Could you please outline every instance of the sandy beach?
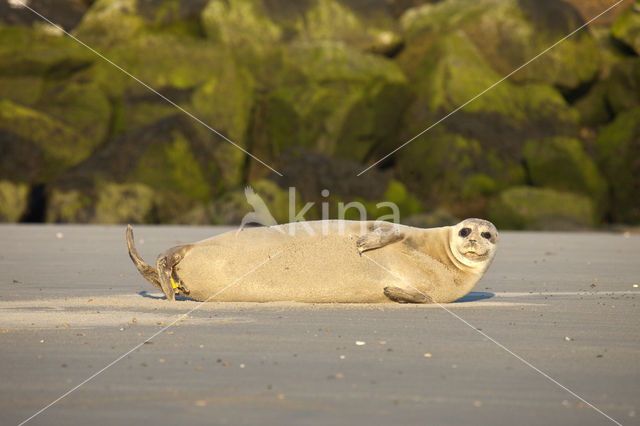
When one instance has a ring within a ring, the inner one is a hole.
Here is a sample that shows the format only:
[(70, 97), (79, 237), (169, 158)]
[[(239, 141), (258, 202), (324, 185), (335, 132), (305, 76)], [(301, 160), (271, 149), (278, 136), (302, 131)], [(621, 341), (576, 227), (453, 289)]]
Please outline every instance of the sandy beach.
[[(120, 357), (123, 358), (32, 419), (27, 424), (138, 424), (144, 421), (159, 424), (487, 424), (562, 424), (601, 425), (615, 423), (588, 405), (592, 405), (621, 424), (640, 424), (639, 308), (640, 296), (640, 236), (618, 233), (547, 233), (503, 232), (495, 262), (473, 292), (457, 303), (442, 305), (253, 303), (201, 303), (183, 299), (170, 304), (139, 275), (126, 254), (123, 226), (0, 225), (0, 265), (2, 288), (0, 299), (0, 424), (19, 424)], [(219, 227), (137, 226), (135, 243), (147, 261), (172, 245), (203, 239), (229, 229)], [(539, 373), (543, 372), (580, 398)]]

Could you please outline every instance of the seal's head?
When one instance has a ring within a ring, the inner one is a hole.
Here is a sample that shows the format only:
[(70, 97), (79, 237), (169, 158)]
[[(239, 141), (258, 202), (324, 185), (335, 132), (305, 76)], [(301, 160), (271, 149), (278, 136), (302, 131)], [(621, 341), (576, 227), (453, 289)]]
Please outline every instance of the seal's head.
[(493, 259), (498, 241), (498, 233), (496, 227), (490, 222), (485, 220), (473, 218), (469, 218), (464, 220), (451, 228), (450, 243), (451, 250), (458, 261), (470, 267), (486, 269)]

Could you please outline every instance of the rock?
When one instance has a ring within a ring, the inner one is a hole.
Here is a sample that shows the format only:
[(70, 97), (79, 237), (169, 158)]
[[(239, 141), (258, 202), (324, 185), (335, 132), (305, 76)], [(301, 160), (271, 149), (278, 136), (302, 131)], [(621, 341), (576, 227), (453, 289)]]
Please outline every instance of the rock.
[[(489, 197), (507, 186), (525, 184), (525, 171), (522, 166), (524, 140), (576, 134), (578, 117), (558, 91), (549, 85), (537, 83), (515, 83), (509, 80), (492, 87), (503, 76), (491, 67), (476, 44), (480, 37), (468, 35), (465, 30), (478, 20), (507, 16), (507, 9), (519, 16), (513, 2), (501, 2), (494, 9), (491, 2), (477, 2), (464, 8), (455, 8), (466, 2), (455, 1), (430, 5), (409, 11), (402, 17), (407, 39), (407, 46), (397, 59), (406, 72), (417, 96), (405, 116), (405, 129), (402, 139), (393, 146), (387, 146), (388, 152), (426, 129), (432, 124), (479, 94), (484, 93), (459, 111), (406, 146), (395, 155), (395, 166), (401, 180), (429, 206), (441, 205), (460, 218), (484, 214)], [(460, 24), (458, 29), (448, 27), (449, 20)], [(517, 25), (527, 27), (527, 21)]]
[(607, 81), (600, 81), (592, 86), (588, 93), (576, 101), (573, 106), (579, 114), (581, 123), (590, 126), (596, 126), (604, 124), (608, 122), (613, 118), (611, 108), (607, 99), (609, 90), (609, 85)]
[[(3, 158), (3, 163), (8, 163), (7, 167), (15, 173), (13, 177), (31, 182), (45, 182), (55, 177), (68, 168), (79, 163), (89, 156), (100, 141), (85, 137), (77, 132), (70, 126), (42, 112), (13, 103), (4, 99), (0, 104), (0, 137), (6, 150), (10, 153), (20, 154), (27, 146), (33, 149), (28, 155), (34, 158), (22, 158), (14, 155)], [(31, 163), (35, 169), (20, 170), (19, 165)], [(14, 160), (18, 164), (11, 164)]]
[(154, 221), (154, 209), (159, 207), (156, 202), (158, 194), (148, 186), (140, 183), (131, 183), (119, 184), (111, 182), (106, 182), (98, 186), (97, 199), (95, 203), (95, 215), (91, 217), (90, 222), (97, 223), (118, 224), (131, 223), (147, 223)]
[(29, 188), (27, 184), (13, 182), (6, 180), (0, 180), (0, 222), (18, 222), (27, 211), (28, 203)]
[(598, 163), (610, 186), (611, 203), (609, 212), (610, 218), (613, 222), (629, 223), (636, 224), (640, 223), (640, 199), (638, 195), (640, 191), (640, 106), (619, 114), (612, 123), (602, 128), (597, 138), (596, 143), (598, 154)]
[(586, 153), (581, 142), (576, 139), (560, 137), (541, 140), (527, 140), (524, 149), (524, 157), (530, 181), (536, 186), (551, 188), (562, 191), (582, 194), (589, 197), (599, 206), (605, 206), (607, 197), (607, 185), (595, 163)]
[(49, 191), (47, 198), (45, 217), (46, 222), (65, 223), (89, 223), (92, 218), (92, 204), (94, 201), (87, 195), (82, 193), (78, 190), (73, 189), (67, 190), (60, 188), (54, 188)]
[(44, 83), (44, 78), (40, 76), (23, 75), (7, 76), (0, 75), (0, 92), (3, 98), (22, 105), (31, 106), (35, 104), (40, 98)]
[[(374, 169), (361, 176), (356, 176), (363, 167), (360, 163), (354, 161), (331, 157), (327, 155), (303, 149), (289, 148), (283, 152), (279, 166), (284, 176), (271, 176), (270, 179), (274, 181), (282, 188), (295, 187), (301, 203), (313, 202), (316, 206), (308, 212), (307, 219), (320, 219), (322, 213), (320, 209), (321, 203), (330, 202), (330, 217), (338, 217), (337, 203), (357, 200), (373, 202), (375, 208), (375, 203), (385, 199), (385, 194), (391, 185), (391, 173)], [(330, 192), (329, 197), (322, 196), (322, 191), (326, 189)]]
[(412, 215), (403, 220), (402, 223), (409, 226), (424, 228), (440, 227), (445, 226), (450, 226), (458, 223), (460, 219), (452, 215), (447, 211), (443, 209), (436, 209), (436, 210), (426, 213)]
[[(227, 136), (235, 143), (244, 148), (249, 149), (249, 134), (252, 117), (254, 100), (255, 82), (253, 76), (242, 66), (235, 64), (231, 59), (219, 65), (209, 80), (196, 89), (191, 97), (192, 110), (199, 118)], [(242, 184), (245, 158), (246, 154), (232, 144), (228, 143), (219, 147), (221, 157), (227, 159), (218, 163), (227, 186), (232, 187)], [(203, 127), (202, 131), (210, 131)], [(265, 170), (264, 165), (259, 166)]]
[[(489, 64), (501, 77), (508, 74), (581, 25), (583, 21), (578, 12), (570, 5), (554, 0), (535, 1), (531, 0), (510, 0), (506, 1), (486, 0), (454, 0), (408, 10), (401, 19), (409, 44), (416, 43), (419, 38), (426, 48), (430, 43), (438, 43), (440, 36), (454, 33), (468, 38)], [(582, 31), (557, 46), (510, 77), (513, 82), (534, 82), (548, 84), (568, 90), (590, 81), (595, 77), (599, 66), (599, 54), (595, 40), (588, 32)]]
[(62, 34), (48, 32), (39, 27), (34, 28), (16, 27), (0, 27), (0, 76), (7, 78), (34, 76), (59, 79), (64, 79), (91, 65), (95, 60), (95, 56), (85, 48), (81, 46), (76, 42)]
[(583, 229), (595, 226), (595, 213), (592, 201), (585, 196), (548, 189), (521, 186), (510, 188), (504, 191), (490, 203), (488, 211), (488, 218), (500, 229), (556, 230)]
[(613, 24), (611, 28), (611, 35), (634, 50), (636, 54), (640, 54), (640, 7), (636, 2), (633, 7), (629, 7)]
[(227, 47), (235, 54), (240, 55), (262, 56), (274, 47), (281, 39), (282, 31), (268, 16), (261, 0), (233, 0), (229, 1), (217, 0), (211, 0), (201, 14), (202, 24), (205, 34), (214, 42)]
[[(225, 161), (218, 156), (217, 147), (226, 143), (208, 133), (200, 132), (189, 118), (177, 114), (108, 143), (80, 165), (62, 175), (49, 189), (49, 200), (59, 199), (63, 202), (48, 202), (47, 218), (52, 221), (95, 221), (119, 222), (123, 217), (138, 218), (153, 221), (171, 222), (196, 206), (210, 201), (224, 185), (216, 161)], [(129, 203), (140, 203), (140, 213), (135, 217), (128, 206), (110, 218), (97, 209), (102, 204), (104, 213), (115, 203), (114, 199)], [(150, 208), (148, 199), (154, 202)]]
[[(368, 51), (392, 57), (402, 46), (402, 41), (399, 35), (395, 32), (396, 26), (391, 17), (384, 9), (379, 9), (375, 12), (371, 10), (376, 5), (371, 3), (364, 7), (356, 2), (329, 0), (314, 0), (293, 6), (289, 1), (270, 1), (266, 3), (269, 13), (277, 24), (283, 29), (283, 38), (290, 42), (331, 41), (344, 43), (360, 51)], [(374, 17), (370, 16), (375, 13)]]
[[(49, 19), (56, 24), (68, 31), (75, 27), (81, 19), (87, 9), (87, 1), (81, 0), (23, 0), (28, 6)], [(30, 26), (43, 23), (44, 21), (32, 11), (16, 2), (8, 1), (2, 1), (0, 4), (0, 24)]]
[(478, 140), (447, 132), (440, 128), (435, 128), (424, 136), (399, 151), (396, 158), (396, 169), (401, 180), (407, 183), (409, 190), (415, 193), (428, 206), (441, 206), (457, 217), (465, 217), (484, 216), (487, 199), (500, 190), (509, 182), (513, 184), (522, 184), (525, 180), (525, 172), (517, 156), (505, 158), (494, 145), (488, 144), (483, 148)]
[[(564, 0), (564, 2), (569, 4), (575, 8), (580, 14), (585, 22), (597, 16), (616, 3), (615, 1), (611, 0)], [(627, 8), (632, 7), (633, 2), (623, 2), (612, 9), (588, 25), (590, 28), (599, 27), (609, 27)]]
[(409, 99), (408, 85), (403, 73), (391, 62), (374, 55), (361, 53), (341, 43), (329, 42), (316, 42), (308, 44), (297, 44), (284, 48), (268, 70), (271, 82), (263, 95), (257, 99), (251, 133), (253, 141), (252, 152), (267, 162), (274, 162), (287, 147), (296, 146), (350, 160), (363, 161), (382, 144), (394, 135)]
[(73, 32), (76, 37), (91, 46), (96, 47), (107, 48), (114, 45), (131, 39), (141, 32), (144, 27), (144, 20), (137, 13), (137, 0), (97, 0), (92, 5)]
[(108, 135), (111, 118), (111, 105), (105, 93), (96, 84), (66, 80), (59, 83), (48, 83), (45, 87), (36, 107), (73, 129), (94, 148), (105, 142)]
[[(179, 223), (196, 224), (239, 225), (246, 214), (253, 211), (252, 206), (248, 204), (243, 188), (233, 188), (228, 190), (208, 204), (198, 206), (179, 218)], [(289, 223), (289, 189), (281, 188), (271, 181), (263, 179), (249, 184), (258, 196), (262, 199), (277, 223)], [(296, 193), (295, 201), (296, 213), (302, 208), (300, 196)], [(258, 224), (249, 224), (246, 226), (258, 226)]]
[(640, 105), (640, 58), (636, 57), (626, 59), (613, 66), (612, 70), (607, 82), (607, 100), (608, 104), (614, 113), (624, 112)]

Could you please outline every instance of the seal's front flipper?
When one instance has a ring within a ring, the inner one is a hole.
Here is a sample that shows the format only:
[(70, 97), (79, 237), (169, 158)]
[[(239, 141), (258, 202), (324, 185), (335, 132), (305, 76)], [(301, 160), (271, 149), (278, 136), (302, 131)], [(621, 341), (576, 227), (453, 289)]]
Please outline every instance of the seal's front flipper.
[(376, 225), (371, 231), (366, 233), (359, 237), (356, 243), (357, 248), (360, 254), (366, 251), (380, 248), (392, 243), (402, 240), (405, 236), (400, 232), (399, 228), (390, 224), (384, 224), (380, 225)]
[(181, 290), (188, 294), (188, 290), (184, 286), (177, 276), (174, 269), (177, 264), (181, 261), (193, 245), (184, 245), (172, 248), (160, 255), (157, 260), (156, 266), (162, 290), (168, 301), (174, 301), (176, 289)]
[(425, 294), (421, 293), (416, 290), (408, 290), (393, 286), (389, 286), (384, 288), (384, 293), (386, 297), (395, 302), (402, 303), (434, 303), (433, 299)]

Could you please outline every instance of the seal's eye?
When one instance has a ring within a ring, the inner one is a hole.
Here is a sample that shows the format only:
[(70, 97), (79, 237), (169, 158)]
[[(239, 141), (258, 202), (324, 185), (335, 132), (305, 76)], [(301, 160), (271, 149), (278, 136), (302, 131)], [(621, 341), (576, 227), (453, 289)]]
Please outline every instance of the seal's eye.
[(459, 231), (459, 236), (465, 238), (463, 237), (467, 237), (471, 232), (471, 229), (469, 228), (464, 228)]
[(480, 234), (482, 235), (481, 236), (486, 239), (490, 239), (492, 235), (490, 235), (492, 234), (488, 232), (484, 232)]

